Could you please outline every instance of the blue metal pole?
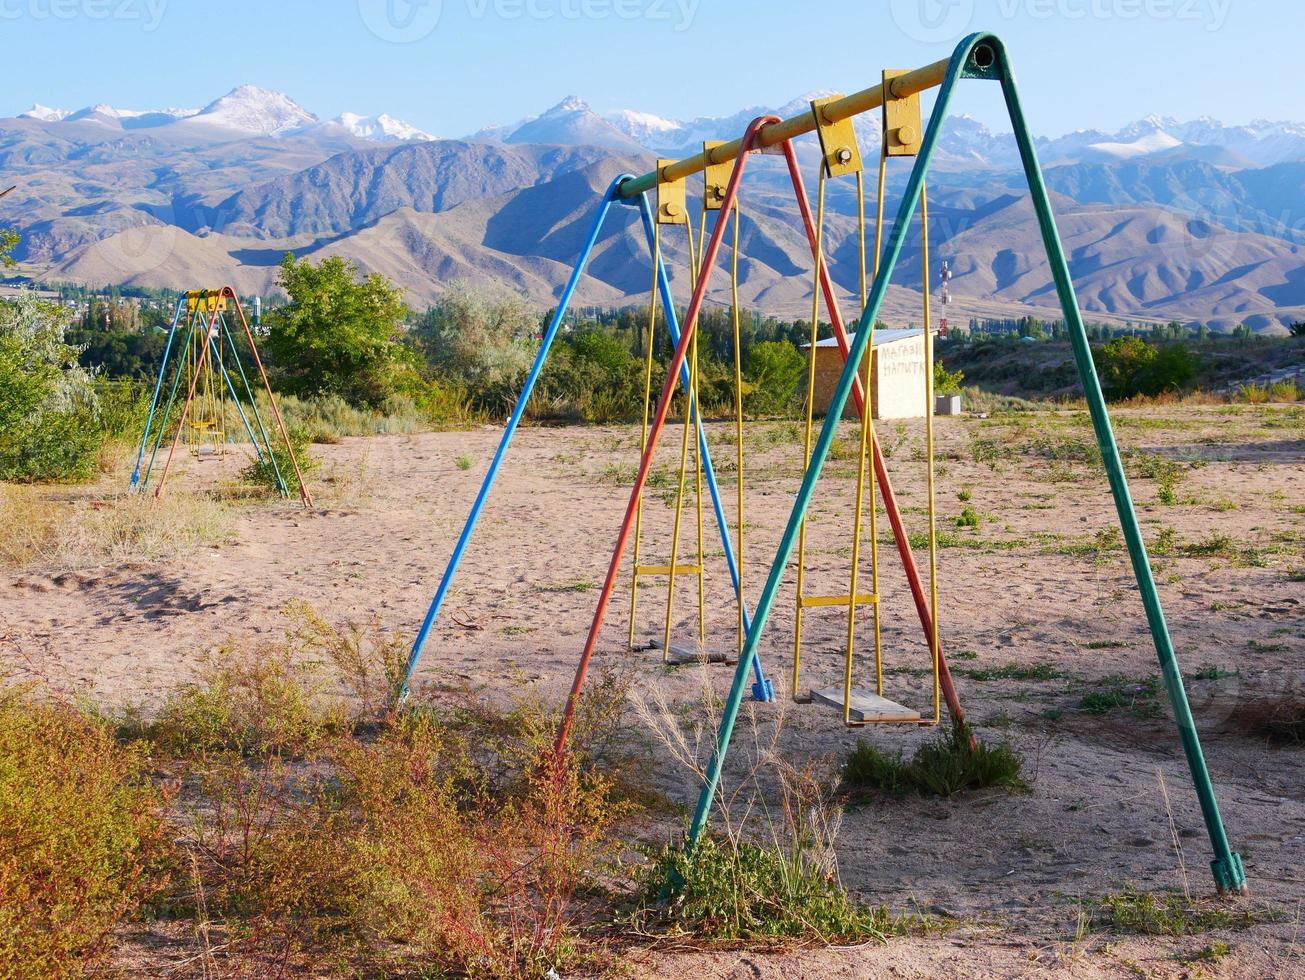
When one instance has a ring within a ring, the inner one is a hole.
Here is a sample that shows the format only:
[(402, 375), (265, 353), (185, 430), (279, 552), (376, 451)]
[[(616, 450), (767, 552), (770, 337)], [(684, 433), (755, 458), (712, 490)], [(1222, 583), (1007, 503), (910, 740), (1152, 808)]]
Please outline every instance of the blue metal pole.
[[(740, 576), (709, 449), (706, 433), (695, 403), (693, 407), (697, 425), (697, 437), (713, 508), (734, 592), (739, 602), (743, 604), (744, 632), (750, 628), (750, 616), (740, 590)], [(677, 313), (661, 251), (653, 248), (654, 232), (652, 211), (646, 193), (637, 195), (639, 210), (651, 254), (655, 254), (657, 262), (656, 276), (672, 344), (678, 345), (680, 334)], [(765, 676), (759, 652), (754, 652), (751, 662), (754, 678), (752, 694), (754, 700), (764, 702), (773, 701), (775, 696), (772, 681)], [(688, 366), (682, 363), (680, 373), (682, 385), (687, 394), (690, 383)]]
[(172, 346), (186, 299), (184, 294), (178, 301), (169, 329), (162, 360), (154, 388), (150, 407), (138, 454), (130, 480), (130, 487), (135, 488), (139, 482), (141, 465), (155, 415), (163, 380), (169, 360)]
[(599, 236), (611, 206), (617, 199), (617, 187), (631, 175), (622, 174), (613, 181), (604, 194), (587, 237), (560, 297), (557, 307), (541, 341), (538, 351), (489, 467), (413, 645), (406, 665), (401, 696), (407, 696), (411, 678), (433, 625), (451, 586), (457, 570), (494, 483), (513, 436), (524, 413), (553, 342)]

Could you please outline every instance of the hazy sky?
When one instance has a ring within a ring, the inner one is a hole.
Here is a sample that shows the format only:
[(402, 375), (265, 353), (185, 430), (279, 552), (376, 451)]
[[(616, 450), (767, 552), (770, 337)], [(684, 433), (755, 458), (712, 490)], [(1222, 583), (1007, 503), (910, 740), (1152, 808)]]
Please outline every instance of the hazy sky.
[[(15, 115), (34, 102), (74, 109), (99, 100), (125, 108), (198, 107), (244, 81), (284, 91), (318, 115), (388, 112), (439, 136), (453, 136), (539, 112), (569, 94), (581, 95), (600, 111), (629, 107), (673, 117), (726, 114), (751, 105), (778, 104), (814, 89), (852, 91), (876, 82), (881, 67), (913, 67), (945, 56), (958, 38), (976, 29), (993, 30), (1007, 41), (1034, 129), (1045, 136), (1082, 128), (1112, 129), (1151, 112), (1187, 118), (1209, 114), (1231, 124), (1259, 118), (1305, 120), (1301, 75), (1305, 3), (1272, 0), (794, 0), (220, 0), (0, 0), (0, 42), (5, 73), (0, 115)], [(973, 82), (962, 89), (953, 108), (1000, 126), (1003, 115), (996, 87)]]

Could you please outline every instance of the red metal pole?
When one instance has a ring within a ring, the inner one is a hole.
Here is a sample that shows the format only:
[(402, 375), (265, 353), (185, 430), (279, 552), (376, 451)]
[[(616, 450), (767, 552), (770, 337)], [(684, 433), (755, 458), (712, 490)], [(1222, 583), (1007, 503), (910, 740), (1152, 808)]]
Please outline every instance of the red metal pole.
[[(684, 317), (682, 331), (669, 366), (654, 418), (605, 580), (565, 707), (556, 742), (556, 753), (560, 756), (565, 747), (587, 671), (617, 579), (635, 512), (650, 470), (659, 437), (669, 411), (671, 400), (679, 379), (679, 373), (696, 330), (697, 320), (728, 221), (717, 221), (699, 265), (700, 273)], [(775, 116), (761, 116), (750, 123), (741, 140), (733, 171), (721, 207), (721, 213), (728, 215), (733, 207), (748, 153), (761, 127), (780, 120)]]
[[(874, 467), (899, 554), (926, 639), (932, 649), (935, 633), (927, 597), (900, 513), (877, 437), (872, 443)], [(798, 205), (814, 258), (816, 233), (804, 184), (791, 143), (785, 142), (783, 146)], [(850, 350), (850, 344), (836, 299), (827, 262), (820, 262), (821, 285), (837, 344), (845, 362)], [(965, 718), (939, 639), (937, 654), (940, 686), (953, 722), (959, 725)], [(864, 394), (859, 372), (855, 379), (853, 394), (859, 411), (863, 410)]]
[(227, 286), (223, 288), (223, 296), (232, 300), (249, 343), (252, 355), (269, 398), (269, 402), (290, 459), (294, 467), (300, 490), (301, 500), (305, 507), (311, 509), (312, 500), (304, 480), (299, 464), (261, 359), (255, 340), (240, 303), (232, 287)]

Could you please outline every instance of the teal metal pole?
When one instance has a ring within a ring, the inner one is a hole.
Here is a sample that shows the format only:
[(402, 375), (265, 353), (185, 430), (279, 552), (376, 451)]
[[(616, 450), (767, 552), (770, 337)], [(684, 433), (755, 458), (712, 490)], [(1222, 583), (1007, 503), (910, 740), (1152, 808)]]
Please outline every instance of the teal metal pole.
[(1002, 43), (992, 34), (973, 34), (958, 44), (938, 94), (917, 160), (910, 174), (878, 275), (872, 285), (871, 292), (763, 590), (760, 595), (723, 712), (717, 740), (691, 824), (686, 847), (692, 849), (705, 829), (742, 699), (748, 664), (758, 647), (804, 519), (862, 360), (910, 223), (919, 202), (921, 189), (956, 82), (963, 77), (997, 79), (1001, 81), (1060, 299), (1073, 338), (1075, 355), (1109, 478), (1180, 733), (1216, 857), (1211, 866), (1219, 890), (1245, 890), (1245, 876), (1239, 856), (1230, 851), (1181, 680), (1091, 356), (1064, 255)]
[[(181, 364), (177, 366), (167, 402), (161, 415), (157, 416), (156, 434), (147, 465), (139, 484), (142, 493), (148, 485), (154, 464), (164, 436), (182, 376), (184, 372), (184, 358)], [(185, 344), (188, 349), (194, 338), (197, 322), (203, 318), (192, 315), (189, 321)], [(166, 363), (161, 371), (166, 367)]]
[[(260, 461), (270, 462), (282, 498), (289, 498), (288, 486), (280, 470), (272, 444), (257, 404), (255, 394), (247, 378), (233, 335), (225, 321), (225, 314), (219, 311), (218, 318), (221, 332), (226, 338), (228, 347), (235, 362), (244, 387), (249, 404), (263, 442), (264, 449), (260, 449), (247, 420), (232, 386), (232, 393), (238, 410), (254, 445)], [(231, 385), (230, 379), (224, 364), (219, 359), (219, 366)]]
[(174, 310), (174, 316), (170, 325), (163, 355), (155, 385), (145, 427), (130, 481), (130, 487), (134, 489), (140, 480), (140, 470), (152, 425), (154, 421), (162, 385), (169, 361), (174, 340), (186, 301), (184, 294), (179, 300)]
[(1246, 892), (1246, 877), (1240, 856), (1231, 850), (1190, 707), (1105, 402), (1096, 371), (1069, 271), (1034, 146), (1024, 117), (1014, 78), (1000, 40), (988, 34), (985, 41), (996, 51), (1001, 84), (1058, 295), (1066, 321), (1077, 366), (1124, 537), (1178, 731), (1214, 853), (1211, 868), (1219, 892)]

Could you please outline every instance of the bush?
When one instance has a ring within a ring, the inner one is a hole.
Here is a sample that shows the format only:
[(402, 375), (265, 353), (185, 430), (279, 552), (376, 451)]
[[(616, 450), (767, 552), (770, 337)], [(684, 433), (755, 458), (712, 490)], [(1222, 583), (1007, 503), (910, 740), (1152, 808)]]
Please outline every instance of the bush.
[(94, 970), (108, 955), (114, 929), (146, 902), (165, 884), (166, 828), (160, 813), (161, 796), (144, 779), (146, 758), (139, 752), (118, 746), (105, 728), (65, 705), (33, 703), (11, 688), (0, 692), (0, 897), (0, 976), (75, 977)]
[(858, 905), (820, 862), (799, 848), (787, 855), (777, 847), (764, 848), (750, 843), (703, 836), (690, 855), (682, 846), (666, 845), (644, 872), (645, 910), (659, 903), (667, 882), (672, 882), (672, 905), (662, 915), (698, 938), (723, 940), (800, 939), (825, 943), (837, 940), (882, 939), (890, 923), (885, 909)]
[(942, 361), (935, 361), (934, 368), (934, 394), (939, 395), (947, 395), (960, 394), (965, 376), (963, 370), (948, 371)]
[(1093, 352), (1105, 395), (1112, 400), (1131, 398), (1139, 395), (1156, 396), (1166, 392), (1182, 391), (1191, 386), (1197, 372), (1197, 360), (1186, 345), (1177, 343), (1160, 346), (1150, 345), (1137, 336), (1123, 336), (1115, 339)]
[(315, 266), (308, 260), (296, 261), (290, 252), (282, 261), (279, 284), (289, 296), (291, 302), (266, 314), (268, 333), (265, 346), (275, 381), (279, 389), (298, 396), (336, 394), (351, 404), (375, 408), (398, 391), (401, 378), (413, 369), (411, 354), (401, 341), (403, 321), (408, 312), (402, 301), (402, 290), (377, 273), (360, 278), (358, 266), (339, 257), (328, 257)]
[(453, 283), (412, 329), (413, 340), (431, 367), (443, 377), (465, 389), (470, 395), (473, 408), (501, 418), (512, 409), (536, 351), (535, 336), (539, 328), (539, 317), (514, 297), (492, 302), (461, 283)]
[[(24, 292), (14, 304), (0, 304), (0, 479), (36, 481), (89, 479), (97, 471), (100, 451), (110, 433), (106, 428), (93, 378), (76, 364), (79, 350), (62, 341), (68, 315), (62, 308), (39, 302)], [(119, 414), (107, 418), (108, 424), (123, 424)]]
[(146, 732), (161, 750), (177, 758), (232, 752), (245, 757), (301, 757), (320, 747), (329, 736), (346, 728), (346, 714), (342, 703), (326, 695), (325, 682), (313, 665), (297, 663), (292, 650), (279, 644), (246, 651), (225, 648), (205, 667), (198, 682), (184, 686), (169, 697)]
[(783, 414), (791, 409), (807, 368), (806, 357), (792, 344), (785, 341), (763, 341), (752, 346), (745, 357), (745, 373), (750, 389), (747, 399), (747, 408), (760, 414)]
[(854, 791), (877, 790), (897, 794), (912, 792), (930, 796), (950, 796), (965, 791), (989, 787), (1000, 787), (1019, 792), (1029, 788), (1022, 776), (1022, 761), (1007, 741), (995, 746), (979, 741), (972, 742), (969, 727), (952, 726), (941, 738), (919, 748), (908, 763), (900, 754), (889, 755), (860, 739), (844, 765), (842, 774), (843, 784)]
[(303, 427), (287, 427), (289, 449), (281, 436), (279, 428), (274, 425), (269, 430), (270, 445), (263, 448), (263, 453), (257, 453), (240, 472), (241, 480), (272, 493), (294, 495), (298, 489), (298, 479), (296, 475), (296, 461), (300, 473), (305, 477), (319, 465), (318, 461), (308, 450), (311, 434)]

